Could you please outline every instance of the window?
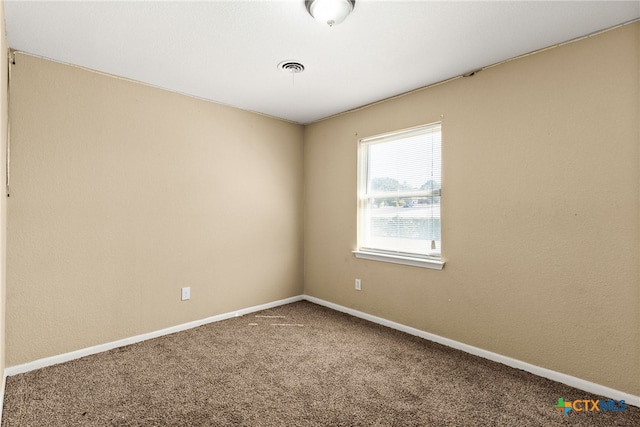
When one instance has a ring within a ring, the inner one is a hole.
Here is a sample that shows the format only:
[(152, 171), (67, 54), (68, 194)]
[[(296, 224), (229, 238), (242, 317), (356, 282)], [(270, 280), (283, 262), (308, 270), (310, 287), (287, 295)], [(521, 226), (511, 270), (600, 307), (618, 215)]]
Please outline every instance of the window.
[(441, 259), (441, 226), (440, 221), (441, 191), (441, 124), (437, 123), (383, 135), (360, 139), (358, 150), (358, 249), (354, 252), (357, 257), (441, 269), (444, 264)]

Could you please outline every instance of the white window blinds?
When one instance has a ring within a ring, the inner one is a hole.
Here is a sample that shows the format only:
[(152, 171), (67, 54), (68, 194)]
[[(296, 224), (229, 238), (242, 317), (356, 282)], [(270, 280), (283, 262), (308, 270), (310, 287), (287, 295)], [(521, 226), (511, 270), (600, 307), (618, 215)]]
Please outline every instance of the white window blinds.
[(441, 239), (440, 211), (441, 197), (441, 125), (437, 123), (388, 134), (362, 139), (359, 144), (358, 191), (358, 250), (361, 251), (422, 258), (440, 259)]

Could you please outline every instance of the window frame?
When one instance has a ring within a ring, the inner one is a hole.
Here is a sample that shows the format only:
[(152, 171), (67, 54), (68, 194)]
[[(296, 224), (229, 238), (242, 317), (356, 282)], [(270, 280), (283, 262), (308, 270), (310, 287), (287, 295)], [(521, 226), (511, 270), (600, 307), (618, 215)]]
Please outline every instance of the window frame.
[[(441, 148), (442, 146), (442, 122), (434, 122), (418, 126), (358, 139), (357, 156), (357, 249), (352, 252), (358, 258), (440, 270), (444, 268), (445, 262), (442, 257), (442, 250), (438, 256), (404, 252), (374, 248), (363, 247), (364, 236), (366, 232), (364, 216), (366, 215), (365, 206), (372, 193), (368, 191), (369, 166), (368, 161), (368, 147), (377, 142), (392, 142), (394, 138), (398, 140), (419, 134), (423, 131), (431, 131), (435, 126), (439, 128)], [(408, 194), (414, 194), (423, 190), (415, 190)], [(442, 171), (442, 161), (440, 157), (440, 171)], [(442, 201), (442, 190), (438, 195)], [(440, 233), (442, 228), (440, 223)]]

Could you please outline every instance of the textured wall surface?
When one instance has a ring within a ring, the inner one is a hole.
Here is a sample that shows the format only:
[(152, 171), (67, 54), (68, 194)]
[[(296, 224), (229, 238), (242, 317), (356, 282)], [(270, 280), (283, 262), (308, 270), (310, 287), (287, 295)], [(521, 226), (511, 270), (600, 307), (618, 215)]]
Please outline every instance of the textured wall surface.
[[(11, 71), (11, 190), (8, 209), (7, 364), (11, 366), (192, 321), (302, 294), (302, 126), (171, 93), (128, 81), (18, 53)], [(180, 287), (191, 286), (191, 301), (180, 302)]]
[[(6, 177), (6, 152), (8, 132), (7, 133), (8, 113), (8, 93), (7, 89), (8, 81), (8, 49), (6, 39), (4, 11), (4, 2), (0, 0), (0, 177)], [(6, 286), (6, 204), (6, 194), (3, 190), (0, 194), (0, 371), (0, 378), (4, 378), (5, 359), (6, 355), (5, 336), (5, 308)], [(0, 379), (0, 395), (3, 395), (2, 391), (4, 386), (4, 381)]]
[[(501, 64), (467, 78), (461, 78), (310, 125), (305, 130), (305, 290), (307, 294), (516, 359), (637, 395), (640, 394), (639, 176), (640, 22)], [(359, 138), (443, 120), (442, 253), (447, 266), (441, 271), (356, 259), (351, 252), (356, 246), (356, 151)], [(354, 278), (362, 278), (362, 291), (354, 291)]]

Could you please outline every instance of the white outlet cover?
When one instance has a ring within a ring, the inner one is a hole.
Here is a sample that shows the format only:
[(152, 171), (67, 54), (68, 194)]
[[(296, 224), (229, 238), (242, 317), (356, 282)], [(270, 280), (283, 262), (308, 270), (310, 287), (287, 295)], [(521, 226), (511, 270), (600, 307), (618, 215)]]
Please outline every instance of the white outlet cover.
[(181, 290), (181, 299), (182, 301), (189, 300), (190, 298), (190, 287), (183, 287)]

